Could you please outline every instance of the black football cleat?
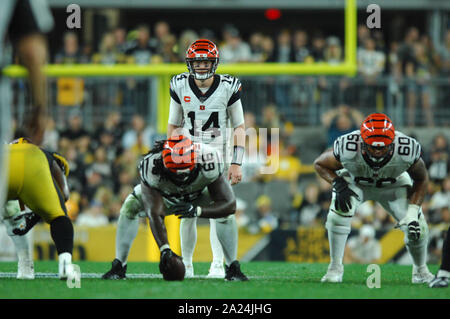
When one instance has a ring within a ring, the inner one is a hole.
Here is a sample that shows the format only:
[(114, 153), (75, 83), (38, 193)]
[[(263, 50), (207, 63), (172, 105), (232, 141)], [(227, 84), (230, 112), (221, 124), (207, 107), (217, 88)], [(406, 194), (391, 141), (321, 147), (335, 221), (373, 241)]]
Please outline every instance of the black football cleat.
[(444, 288), (448, 287), (448, 284), (449, 278), (445, 277), (439, 277), (435, 276), (435, 278), (429, 283), (429, 287), (432, 288)]
[(225, 266), (225, 280), (228, 281), (246, 281), (250, 280), (241, 272), (239, 263), (236, 259), (230, 266)]
[(112, 265), (111, 270), (110, 270), (102, 276), (102, 279), (118, 280), (122, 279), (126, 279), (126, 275), (127, 265), (123, 266), (122, 265), (121, 261), (117, 259), (113, 259)]

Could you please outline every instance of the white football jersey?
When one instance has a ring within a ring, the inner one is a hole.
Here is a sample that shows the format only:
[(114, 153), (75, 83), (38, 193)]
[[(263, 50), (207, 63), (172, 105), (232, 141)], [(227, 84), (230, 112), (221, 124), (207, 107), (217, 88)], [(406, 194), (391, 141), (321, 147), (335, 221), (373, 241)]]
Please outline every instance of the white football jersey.
[(173, 77), (170, 82), (170, 94), (172, 99), (176, 102), (181, 105), (183, 113), (183, 122), (181, 125), (190, 135), (194, 142), (208, 144), (220, 152), (220, 154), (225, 155), (224, 159), (228, 162), (227, 160), (230, 155), (230, 145), (232, 136), (229, 107), (240, 99), (241, 89), (241, 82), (236, 78), (232, 76), (215, 74), (213, 83), (209, 89), (205, 92), (201, 91), (194, 82), (194, 78), (186, 72)]
[(335, 141), (333, 147), (333, 153), (337, 160), (340, 161), (344, 168), (350, 175), (353, 181), (357, 184), (364, 186), (382, 187), (395, 186), (412, 185), (412, 181), (407, 171), (421, 156), (421, 146), (416, 140), (398, 131), (395, 132), (394, 147), (392, 157), (380, 168), (376, 169), (369, 164), (365, 159), (362, 153), (362, 138), (358, 129), (352, 132), (339, 137)]
[(224, 166), (221, 160), (218, 152), (207, 145), (203, 144), (197, 144), (198, 156), (198, 174), (194, 177), (192, 181), (183, 185), (178, 185), (167, 179), (161, 178), (161, 176), (152, 172), (155, 165), (155, 160), (161, 160), (161, 153), (146, 155), (138, 166), (141, 180), (148, 186), (158, 190), (163, 197), (164, 202), (167, 207), (180, 202), (192, 202), (199, 198), (206, 187), (218, 179), (222, 174), (224, 170)]

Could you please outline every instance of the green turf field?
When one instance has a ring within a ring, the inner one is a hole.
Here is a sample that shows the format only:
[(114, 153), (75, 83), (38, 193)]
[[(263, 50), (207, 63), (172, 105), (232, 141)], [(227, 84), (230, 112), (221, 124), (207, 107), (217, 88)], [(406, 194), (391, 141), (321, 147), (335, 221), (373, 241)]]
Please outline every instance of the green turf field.
[[(127, 274), (135, 278), (118, 281), (108, 281), (97, 278), (109, 269), (111, 263), (87, 262), (75, 262), (82, 271), (81, 288), (68, 288), (66, 282), (56, 279), (57, 262), (43, 261), (35, 263), (36, 279), (31, 281), (15, 279), (16, 263), (0, 263), (0, 298), (12, 298), (17, 299), (26, 298), (77, 299), (81, 298), (132, 299), (138, 298), (175, 299), (284, 299), (376, 299), (380, 298), (387, 299), (450, 299), (450, 288), (431, 289), (424, 285), (411, 285), (411, 266), (381, 265), (381, 288), (367, 288), (366, 282), (371, 273), (367, 272), (367, 265), (346, 265), (343, 284), (321, 283), (320, 279), (326, 270), (327, 264), (306, 264), (275, 262), (257, 262), (243, 263), (241, 268), (251, 279), (247, 282), (226, 282), (220, 279), (205, 279), (210, 263), (198, 263), (194, 264), (196, 278), (187, 279), (182, 282), (167, 282), (162, 280), (156, 263), (129, 263)], [(438, 265), (431, 265), (430, 270), (435, 273)]]

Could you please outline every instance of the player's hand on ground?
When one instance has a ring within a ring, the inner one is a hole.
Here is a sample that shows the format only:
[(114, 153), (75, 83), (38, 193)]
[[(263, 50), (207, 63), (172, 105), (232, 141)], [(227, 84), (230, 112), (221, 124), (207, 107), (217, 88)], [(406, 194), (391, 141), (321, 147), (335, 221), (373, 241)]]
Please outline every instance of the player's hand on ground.
[(347, 212), (352, 208), (351, 203), (351, 196), (355, 196), (356, 198), (360, 198), (359, 197), (354, 191), (349, 188), (349, 186), (348, 182), (346, 182), (344, 178), (340, 177), (336, 177), (333, 181), (333, 188), (336, 194), (335, 201), (335, 209), (343, 212)]
[(198, 216), (198, 212), (197, 207), (190, 203), (181, 203), (174, 205), (172, 208), (172, 212), (180, 218), (191, 218), (196, 217)]
[(241, 166), (235, 164), (231, 164), (229, 169), (228, 172), (228, 180), (232, 181), (231, 182), (231, 185), (238, 184), (242, 179), (242, 170)]

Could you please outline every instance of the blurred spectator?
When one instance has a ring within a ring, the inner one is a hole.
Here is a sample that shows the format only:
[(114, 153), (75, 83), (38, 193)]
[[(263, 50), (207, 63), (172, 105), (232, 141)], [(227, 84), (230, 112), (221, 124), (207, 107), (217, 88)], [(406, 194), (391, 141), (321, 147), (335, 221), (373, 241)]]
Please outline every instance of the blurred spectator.
[(137, 28), (137, 34), (136, 39), (132, 41), (127, 49), (126, 54), (128, 57), (128, 63), (137, 64), (142, 64), (140, 65), (148, 64), (152, 62), (152, 57), (155, 53), (155, 47), (152, 46), (150, 42), (150, 28), (146, 25), (139, 25)]
[(264, 39), (264, 35), (260, 32), (255, 32), (250, 35), (249, 39), (249, 43), (251, 54), (251, 61), (254, 62), (262, 62), (265, 60), (264, 53), (263, 43)]
[(77, 145), (80, 141), (82, 137), (89, 136), (89, 132), (83, 128), (83, 120), (81, 112), (78, 110), (72, 110), (69, 115), (68, 124), (67, 128), (61, 131), (60, 135), (60, 139), (63, 140), (62, 143), (66, 144), (66, 142), (73, 143)]
[(245, 228), (249, 225), (250, 221), (250, 219), (246, 212), (247, 207), (247, 203), (242, 199), (240, 198), (236, 198), (236, 210), (235, 215), (236, 221), (238, 228)]
[(327, 112), (322, 115), (322, 123), (327, 129), (327, 147), (331, 147), (336, 139), (340, 136), (351, 132), (358, 129), (364, 119), (364, 117), (362, 113), (355, 109), (346, 105), (340, 105), (340, 106)]
[[(293, 61), (294, 55), (292, 44), (292, 39), (291, 32), (287, 29), (283, 29), (278, 35), (276, 39), (276, 45), (275, 45), (272, 57), (268, 62), (285, 63), (289, 63)], [(280, 109), (284, 110), (288, 110), (291, 106), (291, 99), (292, 77), (284, 75), (279, 75), (281, 76), (277, 76), (272, 86), (273, 86), (275, 103)]]
[[(242, 182), (246, 182), (257, 181), (261, 179), (261, 169), (266, 165), (267, 159), (265, 155), (259, 149), (257, 144), (253, 142), (251, 143), (248, 142), (246, 147), (244, 156), (242, 164), (242, 172), (243, 176), (242, 178)], [(255, 140), (250, 139), (251, 142)]]
[(433, 115), (431, 108), (431, 89), (430, 85), (431, 75), (431, 62), (426, 54), (424, 46), (420, 43), (414, 43), (414, 60), (407, 62), (405, 67), (406, 75), (408, 78), (408, 94), (409, 98), (408, 109), (408, 122), (410, 126), (414, 126), (416, 122), (416, 106), (419, 95), (420, 101), (425, 117), (425, 124), (430, 127), (434, 125)]
[(155, 48), (155, 53), (163, 57), (165, 52), (163, 49), (163, 44), (164, 40), (163, 39), (170, 35), (171, 35), (170, 27), (168, 23), (165, 21), (159, 21), (155, 23), (154, 28), (154, 33), (155, 37), (153, 37), (150, 41), (150, 43), (151, 47)]
[(313, 35), (311, 42), (312, 46), (311, 47), (311, 55), (313, 58), (315, 63), (316, 62), (324, 62), (324, 52), (326, 44), (325, 38), (321, 32), (315, 32)]
[(233, 27), (226, 27), (224, 31), (224, 35), (225, 41), (219, 50), (221, 63), (232, 63), (247, 62), (251, 61), (251, 53), (250, 46), (244, 41), (242, 39), (237, 29)]
[(358, 59), (358, 71), (360, 74), (366, 81), (366, 83), (373, 83), (377, 77), (381, 75), (384, 70), (385, 64), (385, 54), (381, 51), (377, 51), (375, 41), (373, 38), (367, 38), (364, 43), (364, 47), (359, 49), (357, 53)]
[[(188, 29), (183, 31), (179, 37), (178, 44), (178, 54), (179, 60), (185, 62), (186, 54), (186, 52), (190, 45), (199, 38), (198, 34), (195, 31)], [(221, 52), (218, 53), (221, 54)]]
[(363, 48), (367, 39), (370, 38), (370, 31), (366, 25), (364, 24), (359, 24), (357, 30), (357, 47), (358, 49)]
[(450, 159), (449, 154), (450, 150), (448, 141), (445, 135), (439, 134), (434, 137), (429, 154), (428, 158), (426, 158), (426, 166), (428, 170), (429, 177), (432, 182), (439, 185), (450, 172)]
[(322, 211), (319, 201), (319, 197), (320, 191), (319, 186), (316, 182), (312, 182), (307, 185), (304, 191), (304, 197), (302, 196), (293, 202), (294, 209), (290, 211), (290, 224), (297, 226), (313, 227), (318, 225), (322, 225), (322, 216), (320, 216)]
[(274, 49), (275, 45), (273, 39), (269, 36), (264, 36), (262, 42), (262, 50), (263, 62), (269, 62), (273, 60)]
[(345, 251), (344, 259), (344, 263), (352, 263), (367, 264), (376, 263), (381, 257), (381, 245), (375, 237), (375, 229), (370, 225), (363, 225), (359, 230), (359, 235), (350, 237), (347, 243)]
[(256, 222), (249, 226), (249, 231), (253, 233), (269, 233), (278, 227), (278, 222), (277, 213), (272, 211), (271, 200), (267, 195), (261, 195), (256, 199), (257, 218), (258, 218)]
[(81, 193), (83, 189), (86, 184), (86, 177), (85, 172), (86, 166), (77, 152), (76, 146), (73, 144), (69, 144), (69, 146), (64, 150), (63, 154), (67, 160), (70, 168), (70, 173), (68, 177), (68, 183), (70, 190), (75, 191)]
[(56, 54), (54, 59), (54, 63), (59, 64), (69, 64), (84, 63), (88, 63), (89, 61), (88, 57), (83, 54), (79, 47), (78, 36), (75, 32), (70, 31), (64, 34), (63, 43), (63, 48)]
[[(272, 142), (272, 133), (271, 129), (281, 129), (281, 122), (279, 113), (276, 105), (272, 104), (268, 104), (263, 108), (262, 112), (262, 116), (260, 128), (264, 128), (267, 129), (267, 136), (260, 136), (259, 144), (262, 150), (267, 148), (268, 155), (270, 154), (270, 150)], [(276, 142), (278, 141), (273, 141)]]
[(339, 38), (338, 38), (334, 36), (330, 36), (326, 41), (326, 46), (324, 50), (324, 58), (327, 63), (332, 64), (337, 64), (341, 63), (343, 58), (342, 53), (342, 49), (341, 44)]
[(402, 68), (402, 72), (405, 73), (405, 67), (408, 62), (412, 62), (415, 60), (414, 55), (414, 45), (419, 39), (419, 32), (417, 28), (415, 27), (411, 27), (406, 31), (404, 39), (399, 49), (399, 61), (401, 64)]
[(87, 182), (83, 187), (80, 194), (81, 195), (80, 206), (80, 211), (84, 211), (92, 201), (96, 192), (103, 184), (102, 175), (98, 172), (94, 170), (91, 170), (86, 172), (86, 180)]
[(116, 27), (113, 31), (114, 38), (115, 50), (120, 54), (125, 54), (127, 49), (128, 44), (127, 41), (126, 36), (127, 38), (127, 33), (125, 28), (118, 26), (120, 27)]
[(103, 211), (103, 207), (101, 203), (94, 200), (89, 207), (85, 210), (77, 217), (76, 224), (78, 226), (95, 227), (104, 226), (108, 224), (108, 219), (105, 215)]
[(216, 44), (216, 45), (220, 43), (220, 42), (217, 37), (215, 32), (212, 29), (208, 28), (202, 28), (199, 32), (199, 37), (197, 38), (203, 39), (207, 39), (211, 41)]
[(441, 44), (440, 45), (437, 49), (439, 56), (441, 64), (440, 70), (440, 74), (449, 76), (450, 74), (450, 27), (446, 32), (444, 36), (444, 38), (442, 42), (438, 42)]
[(102, 125), (97, 128), (94, 134), (94, 136), (96, 140), (100, 140), (100, 137), (103, 132), (106, 131), (113, 134), (113, 138), (115, 142), (121, 139), (123, 135), (124, 131), (121, 112), (117, 111), (111, 111), (106, 115), (106, 119), (102, 123)]
[(359, 49), (357, 53), (358, 65), (358, 73), (362, 78), (364, 82), (360, 88), (360, 98), (363, 106), (374, 108), (377, 104), (376, 99), (377, 88), (379, 79), (383, 72), (385, 67), (385, 56), (384, 52), (376, 50), (376, 44), (374, 38), (367, 38), (364, 43), (364, 48)]
[(310, 55), (310, 51), (308, 47), (308, 34), (303, 30), (296, 30), (293, 35), (292, 55), (291, 62), (295, 62), (302, 63), (304, 62), (309, 63), (312, 61), (312, 57)]
[(143, 144), (144, 147), (148, 149), (153, 145), (155, 136), (155, 131), (151, 126), (147, 126), (145, 120), (141, 115), (135, 114), (132, 118), (131, 123), (131, 127), (127, 129), (123, 135), (122, 140), (122, 144), (123, 148), (127, 149), (131, 148), (139, 143)]
[(55, 122), (53, 118), (49, 117), (47, 120), (47, 123), (42, 144), (42, 147), (48, 150), (53, 151), (58, 151), (59, 135)]
[(92, 58), (92, 62), (99, 64), (112, 65), (118, 63), (123, 63), (125, 60), (125, 56), (117, 50), (117, 47), (115, 41), (114, 35), (115, 34), (108, 32), (103, 35), (99, 48), (98, 53), (95, 53)]
[(314, 169), (312, 165), (304, 165), (301, 161), (298, 155), (294, 155), (296, 149), (295, 145), (291, 144), (285, 145), (283, 143), (280, 145), (279, 154), (272, 152), (268, 159), (268, 163), (273, 167), (277, 167), (276, 173), (272, 174), (263, 176), (264, 180), (269, 181), (273, 179), (275, 180), (279, 180), (288, 182), (290, 187), (290, 193), (293, 194), (296, 192), (297, 184), (300, 174), (315, 173)]
[(449, 175), (442, 181), (442, 185), (439, 190), (440, 191), (435, 192), (431, 197), (429, 205), (430, 210), (438, 210), (442, 208), (450, 208), (450, 175)]
[(102, 147), (95, 148), (93, 163), (88, 166), (86, 171), (88, 175), (94, 172), (99, 173), (102, 177), (102, 181), (103, 185), (108, 185), (109, 187), (113, 187), (113, 179), (112, 168), (110, 163), (107, 158), (106, 148)]
[(375, 203), (374, 210), (374, 219), (372, 223), (372, 224), (376, 230), (381, 231), (388, 231), (392, 229), (396, 223), (394, 219), (392, 217), (379, 203)]
[(176, 51), (177, 40), (175, 36), (171, 34), (169, 34), (161, 38), (160, 44), (161, 58), (161, 62), (166, 63), (176, 63), (184, 61), (184, 59), (180, 61)]
[(278, 35), (276, 40), (277, 44), (275, 47), (274, 53), (273, 58), (274, 56), (274, 61), (272, 62), (285, 63), (292, 62), (292, 59), (294, 55), (293, 53), (292, 44), (292, 39), (291, 32), (287, 29), (282, 29)]

